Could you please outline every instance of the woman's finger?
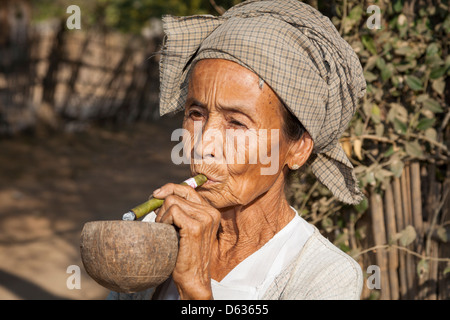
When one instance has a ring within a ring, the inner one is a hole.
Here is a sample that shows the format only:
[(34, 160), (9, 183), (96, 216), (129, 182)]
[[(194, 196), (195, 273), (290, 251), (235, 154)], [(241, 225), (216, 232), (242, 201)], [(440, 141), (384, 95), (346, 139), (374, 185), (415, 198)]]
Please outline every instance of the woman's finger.
[(218, 211), (211, 207), (189, 201), (175, 195), (170, 195), (165, 198), (165, 200), (163, 204), (156, 214), (157, 215), (156, 222), (164, 222), (163, 216), (172, 208), (175, 207), (178, 211), (178, 209), (183, 211), (190, 218), (205, 224), (211, 224), (218, 223), (220, 219), (220, 214)]
[(170, 195), (176, 195), (189, 201), (196, 203), (203, 203), (204, 201), (202, 197), (195, 191), (195, 189), (189, 186), (181, 185), (179, 184), (169, 183), (154, 191), (152, 195), (156, 198), (163, 199)]

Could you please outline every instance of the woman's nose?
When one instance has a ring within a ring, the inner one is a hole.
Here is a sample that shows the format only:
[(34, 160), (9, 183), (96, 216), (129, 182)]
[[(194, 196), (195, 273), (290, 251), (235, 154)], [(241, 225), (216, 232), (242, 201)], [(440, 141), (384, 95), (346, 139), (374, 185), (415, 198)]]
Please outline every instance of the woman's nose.
[(207, 123), (202, 124), (201, 122), (197, 123), (194, 123), (194, 159), (209, 162), (207, 161), (217, 163), (222, 161), (224, 148), (223, 147), (224, 142), (223, 131), (221, 130), (219, 121), (215, 121), (214, 119), (208, 119)]

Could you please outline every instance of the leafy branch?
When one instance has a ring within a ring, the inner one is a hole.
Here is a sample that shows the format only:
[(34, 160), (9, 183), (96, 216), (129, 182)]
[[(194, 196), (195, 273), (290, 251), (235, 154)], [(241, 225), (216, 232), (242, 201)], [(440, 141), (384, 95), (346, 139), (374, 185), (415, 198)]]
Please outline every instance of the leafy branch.
[(432, 261), (445, 262), (450, 263), (450, 258), (445, 258), (433, 257), (420, 254), (419, 253), (402, 246), (400, 246), (393, 244), (385, 244), (381, 245), (376, 245), (356, 253), (352, 255), (355, 259), (364, 254), (374, 251), (382, 249), (395, 249), (407, 252), (407, 253), (417, 257), (423, 260), (430, 261), (428, 260)]

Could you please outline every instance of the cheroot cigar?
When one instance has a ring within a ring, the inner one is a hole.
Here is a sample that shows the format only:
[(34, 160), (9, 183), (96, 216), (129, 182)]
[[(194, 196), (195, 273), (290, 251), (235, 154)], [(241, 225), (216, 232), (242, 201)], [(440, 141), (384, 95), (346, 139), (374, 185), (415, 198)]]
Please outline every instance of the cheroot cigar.
[[(164, 200), (155, 198), (152, 195), (149, 200), (137, 206), (129, 211), (123, 215), (122, 220), (129, 220), (131, 221), (136, 220), (157, 209), (163, 204)], [(202, 185), (207, 181), (207, 176), (200, 174), (188, 179), (181, 183), (183, 185), (188, 185), (194, 188), (194, 189)]]

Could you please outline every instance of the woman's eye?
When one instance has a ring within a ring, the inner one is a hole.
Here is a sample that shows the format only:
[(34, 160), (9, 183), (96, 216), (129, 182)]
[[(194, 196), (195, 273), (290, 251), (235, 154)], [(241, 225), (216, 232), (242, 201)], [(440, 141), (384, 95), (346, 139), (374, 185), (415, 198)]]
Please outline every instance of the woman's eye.
[(191, 111), (189, 111), (189, 117), (197, 119), (202, 117), (203, 116), (202, 113), (198, 112), (200, 111), (193, 110)]
[(230, 119), (230, 122), (232, 125), (244, 128), (247, 128), (246, 125), (236, 120), (232, 119), (231, 121)]

